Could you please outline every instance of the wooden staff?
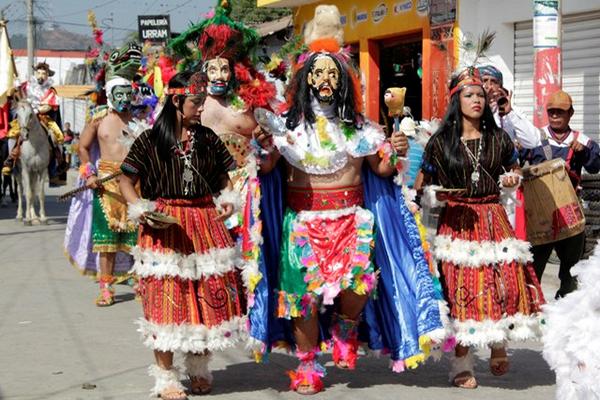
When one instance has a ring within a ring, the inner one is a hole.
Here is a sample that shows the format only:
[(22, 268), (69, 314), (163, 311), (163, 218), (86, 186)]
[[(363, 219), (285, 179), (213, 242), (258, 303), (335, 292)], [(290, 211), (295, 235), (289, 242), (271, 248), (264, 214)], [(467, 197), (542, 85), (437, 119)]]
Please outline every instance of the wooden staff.
[[(64, 201), (86, 190), (90, 189), (90, 188), (84, 185), (84, 186), (79, 187), (63, 194), (63, 195), (59, 196), (58, 199), (60, 201)], [(119, 176), (123, 173), (122, 171), (118, 171), (105, 177), (101, 178), (97, 180), (97, 184), (101, 185), (102, 184)]]

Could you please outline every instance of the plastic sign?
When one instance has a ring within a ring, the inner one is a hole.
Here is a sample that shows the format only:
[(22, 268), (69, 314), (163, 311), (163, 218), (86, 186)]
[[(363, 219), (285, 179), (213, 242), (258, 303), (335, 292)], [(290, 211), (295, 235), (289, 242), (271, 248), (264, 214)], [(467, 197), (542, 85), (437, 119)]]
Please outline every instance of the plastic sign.
[(372, 12), (372, 19), (374, 23), (378, 23), (384, 19), (388, 12), (388, 9), (385, 3), (381, 3), (375, 7)]
[(155, 15), (153, 16), (138, 16), (138, 26), (139, 38), (142, 43), (148, 41), (153, 42), (165, 42), (170, 39), (170, 15)]

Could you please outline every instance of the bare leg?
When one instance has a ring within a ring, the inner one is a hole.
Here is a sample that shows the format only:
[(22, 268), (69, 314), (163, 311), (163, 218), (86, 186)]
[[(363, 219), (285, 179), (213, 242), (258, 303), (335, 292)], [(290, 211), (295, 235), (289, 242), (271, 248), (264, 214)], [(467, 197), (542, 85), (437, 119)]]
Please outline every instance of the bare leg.
[(113, 274), (116, 257), (116, 253), (100, 253), (100, 276), (112, 276)]
[(509, 369), (509, 363), (507, 354), (506, 349), (504, 345), (498, 346), (492, 346), (491, 349), (490, 361), (489, 361), (491, 373), (496, 376), (501, 376), (507, 373)]
[(298, 349), (303, 352), (309, 352), (314, 350), (318, 345), (319, 332), (318, 319), (316, 315), (307, 319), (303, 318), (294, 318), (293, 325), (294, 335)]
[(452, 363), (451, 379), (454, 386), (461, 387), (459, 388), (473, 389), (477, 387), (477, 382), (473, 373), (473, 369), (472, 354), (469, 354), (469, 347), (457, 345), (455, 349), (455, 357)]
[(359, 295), (354, 292), (350, 290), (346, 290), (341, 293), (340, 299), (340, 312), (348, 318), (355, 320), (357, 319), (364, 308), (368, 300), (368, 296), (364, 295)]

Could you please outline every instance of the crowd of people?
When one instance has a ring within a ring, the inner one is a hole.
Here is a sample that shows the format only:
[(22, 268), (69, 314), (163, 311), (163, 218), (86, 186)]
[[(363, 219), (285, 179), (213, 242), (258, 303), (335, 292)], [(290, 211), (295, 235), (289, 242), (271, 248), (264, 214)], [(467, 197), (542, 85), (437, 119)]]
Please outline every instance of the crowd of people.
[[(322, 352), (331, 350), (335, 368), (355, 369), (361, 342), (373, 350), (389, 354), (394, 373), (415, 367), (442, 352), (451, 353), (450, 384), (465, 389), (476, 389), (473, 348), (490, 348), (489, 371), (497, 377), (509, 373), (508, 343), (543, 337), (545, 301), (540, 282), (552, 250), (560, 260), (558, 300), (577, 289), (577, 280), (570, 271), (583, 255), (584, 231), (570, 229), (582, 216), (579, 202), (554, 210), (553, 225), (546, 227), (552, 239), (531, 242), (526, 210), (534, 166), (561, 159), (575, 194), (583, 169), (592, 174), (600, 172), (600, 146), (583, 133), (571, 129), (569, 122), (575, 111), (571, 97), (563, 91), (554, 92), (546, 104), (549, 126), (538, 130), (512, 103), (512, 93), (503, 87), (503, 75), (492, 65), (471, 65), (459, 69), (452, 77), (446, 114), (421, 151), (419, 168), (412, 167), (415, 197), (403, 186), (409, 142), (405, 134), (418, 128), (410, 118), (390, 133), (365, 117), (360, 73), (345, 48), (336, 7), (320, 6), (291, 65), (255, 66), (251, 57), (259, 38), (253, 30), (229, 18), (229, 2), (219, 1), (214, 13), (179, 36), (169, 45), (180, 66), (153, 76), (158, 97), (140, 77), (142, 50), (133, 43), (111, 53), (98, 86), (107, 104), (95, 110), (80, 137), (66, 124), (61, 131), (47, 114), (56, 110), (56, 95), (47, 80), (52, 74), (47, 65), (37, 64), (36, 79), (24, 92), (49, 130), (50, 140), (66, 150), (55, 152), (55, 164), (79, 168), (78, 184), (90, 189), (72, 200), (64, 243), (71, 261), (83, 272), (96, 275), (100, 286), (96, 306), (114, 305), (114, 283), (132, 280), (144, 312), (138, 323), (143, 342), (153, 353), (156, 361), (148, 370), (155, 379), (152, 394), (167, 400), (188, 398), (173, 356), (182, 353), (192, 395), (209, 393), (214, 382), (208, 365), (212, 354), (246, 340), (259, 362), (278, 346), (293, 350), (300, 364), (290, 374), (290, 389), (307, 396), (322, 391), (326, 369), (318, 362)], [(420, 204), (442, 208), (435, 234), (427, 236), (420, 222)], [(286, 94), (278, 93), (272, 75), (288, 70)], [(4, 172), (9, 173), (18, 155), (19, 140), (13, 140)]]

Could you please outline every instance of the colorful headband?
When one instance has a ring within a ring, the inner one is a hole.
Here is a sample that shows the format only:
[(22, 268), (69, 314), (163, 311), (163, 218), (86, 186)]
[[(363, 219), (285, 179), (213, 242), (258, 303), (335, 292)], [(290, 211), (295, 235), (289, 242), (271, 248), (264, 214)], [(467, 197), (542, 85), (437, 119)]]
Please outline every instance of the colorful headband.
[(467, 86), (471, 86), (475, 85), (479, 86), (483, 86), (483, 84), (481, 80), (475, 77), (471, 77), (460, 81), (450, 92), (450, 97), (451, 97), (456, 93), (463, 89)]
[(185, 95), (185, 96), (206, 94), (206, 87), (202, 85), (193, 84), (186, 87), (176, 88), (168, 88), (167, 93), (169, 95)]

